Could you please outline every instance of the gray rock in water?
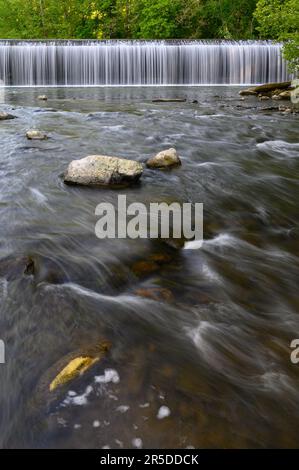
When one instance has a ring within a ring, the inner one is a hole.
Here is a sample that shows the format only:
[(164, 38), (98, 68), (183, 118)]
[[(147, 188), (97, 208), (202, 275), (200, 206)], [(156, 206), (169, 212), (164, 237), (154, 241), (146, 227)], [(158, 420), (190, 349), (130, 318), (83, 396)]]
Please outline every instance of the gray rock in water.
[(116, 157), (100, 155), (92, 155), (79, 160), (75, 160), (70, 163), (64, 178), (64, 182), (69, 184), (88, 185), (92, 186), (95, 185), (104, 186), (125, 185), (135, 183), (141, 176), (143, 172), (143, 166), (141, 163), (134, 161)]
[(49, 98), (45, 95), (39, 95), (37, 99), (41, 101), (47, 101), (48, 99)]
[(40, 131), (36, 130), (30, 130), (26, 132), (26, 136), (28, 140), (47, 140), (48, 138), (46, 134)]
[(0, 121), (3, 120), (9, 120), (14, 119), (17, 117), (15, 116), (14, 116), (8, 113), (4, 112), (0, 112)]
[(176, 150), (173, 148), (169, 149), (161, 152), (147, 161), (147, 167), (154, 169), (162, 169), (169, 168), (181, 165), (181, 161), (178, 155)]

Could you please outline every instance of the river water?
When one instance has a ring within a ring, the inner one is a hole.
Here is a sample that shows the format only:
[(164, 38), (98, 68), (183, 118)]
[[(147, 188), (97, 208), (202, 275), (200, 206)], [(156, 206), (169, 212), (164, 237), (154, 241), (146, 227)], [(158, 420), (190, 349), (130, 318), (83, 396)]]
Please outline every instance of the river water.
[[(0, 335), (6, 347), (6, 364), (0, 364), (0, 447), (144, 448), (229, 447), (297, 447), (299, 438), (299, 366), (290, 361), (290, 342), (299, 336), (298, 264), (299, 246), (298, 172), (299, 166), (298, 116), (261, 109), (272, 105), (250, 97), (242, 102), (235, 87), (127, 88), (6, 88), (1, 109), (16, 115), (18, 119), (0, 122), (1, 161), (0, 214)], [(161, 242), (145, 240), (98, 240), (94, 233), (96, 205), (101, 202), (117, 203), (117, 194), (126, 194), (128, 202), (204, 202), (204, 244), (197, 250), (175, 249)], [(132, 158), (142, 162), (159, 151), (171, 147), (177, 148), (182, 160), (182, 167), (166, 172), (145, 170), (140, 184), (122, 191), (65, 186), (61, 177), (71, 160), (94, 154), (106, 154)], [(87, 351), (104, 339), (111, 342), (110, 353), (83, 375), (65, 387), (52, 399), (49, 392), (49, 373), (71, 353)], [(26, 140), (25, 132), (36, 127), (49, 135), (48, 141), (32, 142)], [(186, 103), (153, 103), (152, 98), (186, 98)], [(49, 95), (46, 103), (36, 100), (40, 93)], [(149, 269), (135, 269), (149, 264)]]

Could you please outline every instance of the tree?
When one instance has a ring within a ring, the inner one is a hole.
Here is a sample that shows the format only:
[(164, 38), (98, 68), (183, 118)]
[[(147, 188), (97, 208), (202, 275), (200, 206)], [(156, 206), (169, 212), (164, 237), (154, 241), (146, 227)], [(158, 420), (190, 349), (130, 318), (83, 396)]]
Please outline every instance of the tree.
[(285, 41), (285, 45), (283, 47), (283, 53), (286, 60), (288, 60), (290, 70), (296, 73), (299, 73), (299, 4), (298, 0), (258, 0), (257, 7), (254, 15), (259, 24), (257, 28), (262, 38), (266, 38), (276, 39), (280, 41)]
[(136, 38), (149, 39), (166, 39), (178, 37), (178, 29), (176, 19), (181, 6), (181, 0), (158, 0), (154, 2), (146, 0), (135, 1), (134, 8), (134, 12), (135, 20), (133, 26), (133, 34)]

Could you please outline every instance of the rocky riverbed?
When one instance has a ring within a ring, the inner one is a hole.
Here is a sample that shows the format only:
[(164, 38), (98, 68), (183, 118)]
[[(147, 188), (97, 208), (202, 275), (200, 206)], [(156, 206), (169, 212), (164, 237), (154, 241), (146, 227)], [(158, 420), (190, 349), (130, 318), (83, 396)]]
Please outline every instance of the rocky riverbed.
[[(17, 119), (0, 119), (1, 171), (0, 206), (0, 336), (6, 344), (6, 364), (0, 366), (0, 447), (146, 448), (227, 447), (296, 447), (298, 442), (298, 403), (299, 368), (290, 361), (290, 343), (298, 334), (298, 208), (299, 116), (277, 109), (283, 104), (257, 100), (258, 95), (239, 97), (237, 87), (167, 88), (92, 88), (6, 89), (0, 112)], [(95, 235), (95, 208), (101, 201), (116, 205), (118, 194), (125, 194), (129, 202), (204, 202), (204, 242), (202, 248), (193, 250), (157, 240), (98, 240)], [(106, 155), (134, 161), (143, 170), (139, 183), (116, 189), (65, 184), (64, 179), (70, 163), (95, 155)], [(173, 163), (168, 171), (161, 170), (161, 151), (172, 149), (166, 156)], [(41, 133), (46, 139), (28, 139), (28, 131)]]

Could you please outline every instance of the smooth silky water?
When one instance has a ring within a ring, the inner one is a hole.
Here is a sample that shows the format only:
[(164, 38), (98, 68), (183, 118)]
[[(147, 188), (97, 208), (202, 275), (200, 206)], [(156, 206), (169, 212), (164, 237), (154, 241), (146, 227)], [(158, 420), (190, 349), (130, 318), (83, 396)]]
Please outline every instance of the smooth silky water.
[[(145, 448), (228, 447), (297, 447), (299, 437), (299, 366), (290, 362), (290, 341), (299, 337), (298, 264), (298, 170), (299, 166), (298, 117), (261, 109), (270, 105), (250, 98), (240, 102), (237, 87), (176, 87), (116, 88), (5, 88), (2, 108), (18, 117), (14, 120), (1, 122), (0, 257), (0, 336), (6, 343), (6, 365), (0, 365), (0, 447), (30, 447), (113, 448), (141, 446)], [(135, 240), (98, 240), (94, 234), (96, 204), (106, 201), (117, 204), (117, 194), (125, 194), (129, 202), (204, 202), (204, 245), (198, 250), (177, 250), (157, 241)], [(105, 154), (127, 157), (143, 162), (159, 150), (176, 147), (182, 159), (182, 167), (168, 172), (146, 170), (139, 185), (123, 190), (93, 189), (63, 185), (62, 175), (70, 161), (92, 154)], [(112, 343), (111, 352), (85, 374), (61, 390), (53, 401), (50, 397), (48, 371), (68, 354), (95, 346), (104, 339)], [(25, 131), (37, 127), (50, 136), (48, 141), (32, 142), (26, 140)], [(160, 260), (153, 270), (136, 271), (136, 262)], [(186, 98), (186, 103), (151, 103), (157, 98)], [(35, 272), (24, 274), (24, 256), (34, 260)], [(48, 94), (48, 102), (38, 102), (37, 96)]]
[(180, 85), (217, 84), (251, 84), (284, 81), (288, 79), (287, 67), (281, 53), (281, 44), (263, 41), (114, 41), (42, 41), (36, 42), (0, 41), (0, 78), (5, 85), (24, 86), (69, 86), (78, 85), (85, 86), (108, 85)]

